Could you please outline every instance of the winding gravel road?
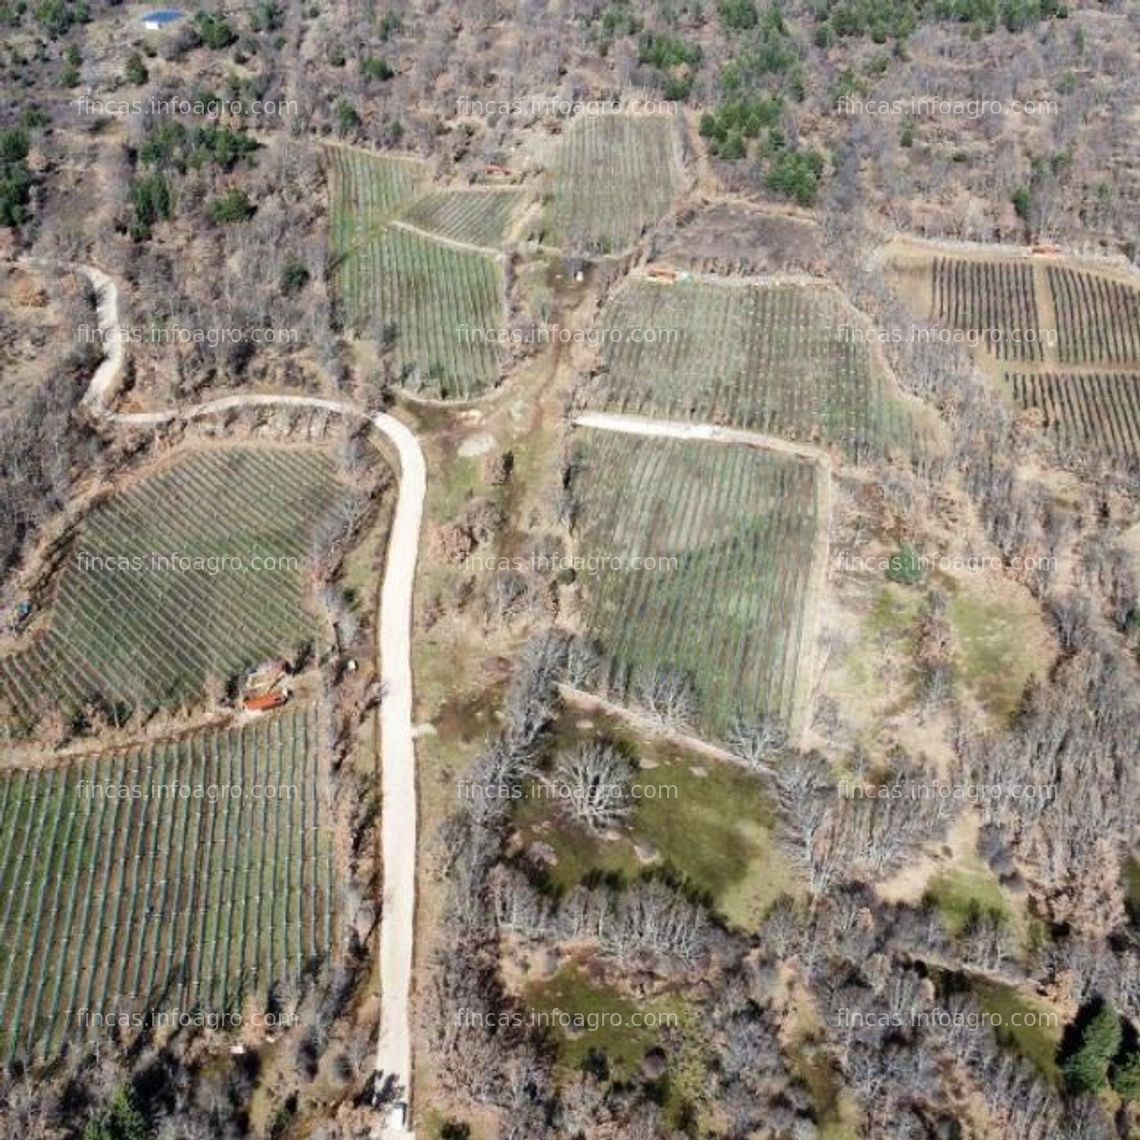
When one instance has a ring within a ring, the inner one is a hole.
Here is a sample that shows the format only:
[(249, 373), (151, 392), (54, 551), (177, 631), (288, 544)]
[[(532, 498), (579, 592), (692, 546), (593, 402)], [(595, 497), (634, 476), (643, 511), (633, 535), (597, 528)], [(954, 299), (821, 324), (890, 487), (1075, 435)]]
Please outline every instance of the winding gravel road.
[[(111, 277), (93, 266), (69, 266), (84, 275), (97, 290), (97, 314), (104, 356), (81, 402), (93, 415), (125, 426), (154, 427), (179, 419), (195, 418), (246, 407), (300, 407), (365, 419), (395, 450), (399, 463), (398, 497), (389, 539), (376, 632), (384, 697), (381, 704), (383, 898), (381, 902), (380, 951), (381, 1016), (376, 1062), (377, 1084), (390, 1090), (394, 1098), (409, 1103), (411, 1094), (410, 1000), (414, 946), (417, 828), (415, 755), (412, 725), (413, 693), (411, 654), (414, 582), (426, 489), (426, 463), (417, 438), (404, 423), (385, 413), (368, 414), (348, 403), (316, 397), (285, 395), (241, 395), (225, 397), (184, 408), (149, 413), (119, 414), (109, 411), (126, 362), (118, 315), (118, 291)], [(382, 1129), (381, 1135), (403, 1138), (413, 1134), (407, 1127)]]

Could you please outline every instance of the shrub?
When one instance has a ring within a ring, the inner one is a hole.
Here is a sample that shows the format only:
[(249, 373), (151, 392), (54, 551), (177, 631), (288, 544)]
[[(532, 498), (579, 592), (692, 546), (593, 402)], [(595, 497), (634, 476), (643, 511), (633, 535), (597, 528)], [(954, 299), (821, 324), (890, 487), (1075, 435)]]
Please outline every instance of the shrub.
[(172, 217), (174, 204), (173, 195), (165, 178), (160, 172), (133, 180), (130, 189), (130, 199), (134, 212), (134, 217), (130, 228), (131, 236), (136, 240), (143, 240), (150, 237), (153, 225), (160, 220), (166, 220)]
[(1140, 1101), (1140, 1048), (1125, 1057), (1123, 1061), (1113, 1066), (1110, 1076), (1112, 1088), (1124, 1099), (1130, 1101)]
[(1076, 1044), (1062, 1064), (1062, 1069), (1066, 1082), (1073, 1091), (1080, 1093), (1095, 1093), (1104, 1087), (1107, 1081), (1110, 1062), (1120, 1047), (1122, 1036), (1122, 1028), (1119, 1016), (1109, 1003), (1103, 1003), (1079, 1030)]
[(295, 258), (290, 258), (281, 269), (280, 286), (282, 292), (287, 295), (294, 295), (302, 290), (310, 279), (310, 272), (303, 262)]
[(786, 151), (774, 162), (765, 181), (768, 188), (779, 193), (805, 207), (815, 203), (824, 165), (823, 155), (813, 150), (804, 152)]
[(216, 224), (227, 224), (244, 221), (251, 217), (255, 211), (255, 207), (245, 192), (239, 189), (231, 189), (213, 201), (210, 206), (209, 213), (210, 219)]
[(889, 560), (886, 576), (891, 581), (899, 584), (910, 585), (917, 585), (923, 577), (923, 572), (920, 559), (913, 547), (905, 543)]
[(15, 129), (0, 134), (0, 225), (14, 227), (26, 221), (29, 215), (28, 206), (33, 179), (26, 162), (29, 151), (29, 141), (25, 130)]
[(353, 106), (347, 99), (341, 98), (336, 105), (336, 130), (338, 135), (343, 136), (354, 132), (361, 124), (361, 118)]
[(146, 83), (149, 77), (149, 72), (139, 52), (135, 51), (128, 56), (124, 70), (124, 77), (127, 83), (132, 86), (138, 86)]
[(194, 28), (203, 45), (214, 50), (221, 50), (233, 44), (237, 39), (237, 35), (223, 14), (216, 13), (198, 12), (194, 20)]
[(645, 33), (641, 38), (639, 49), (639, 62), (665, 70), (683, 66), (694, 67), (701, 61), (701, 48), (697, 45), (692, 45), (677, 37)]
[(758, 14), (753, 0), (721, 0), (718, 6), (718, 13), (723, 24), (731, 30), (745, 30), (755, 27), (758, 22)]
[(384, 82), (394, 77), (396, 72), (384, 57), (374, 57), (365, 55), (360, 62), (361, 75), (369, 79)]

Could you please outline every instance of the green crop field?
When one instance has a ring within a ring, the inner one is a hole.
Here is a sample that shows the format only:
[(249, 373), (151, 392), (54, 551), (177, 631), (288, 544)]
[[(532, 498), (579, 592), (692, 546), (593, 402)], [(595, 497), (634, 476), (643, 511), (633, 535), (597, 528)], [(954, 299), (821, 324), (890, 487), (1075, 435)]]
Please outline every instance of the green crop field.
[(553, 242), (567, 251), (597, 253), (617, 252), (633, 244), (647, 229), (665, 215), (682, 184), (679, 137), (676, 123), (669, 116), (583, 115), (570, 124), (553, 167), (553, 183), (546, 224)]
[(443, 398), (468, 398), (496, 385), (500, 375), (499, 356), (494, 332), (504, 325), (504, 284), (502, 267), (490, 256), (458, 249), (398, 227), (389, 227), (379, 236), (363, 244), (341, 262), (337, 278), (337, 294), (348, 324), (360, 333), (370, 331), (379, 338), (392, 338), (404, 387), (418, 394)]
[(107, 1036), (106, 1019), (140, 1017), (148, 1011), (241, 1014), (245, 1000), (265, 996), (274, 983), (296, 982), (331, 950), (333, 922), (332, 846), (318, 768), (318, 730), (314, 712), (297, 707), (237, 729), (210, 731), (42, 771), (11, 771), (0, 774), (0, 1002), (0, 1055), (7, 1059), (56, 1056), (65, 1043)]
[(386, 156), (342, 146), (326, 146), (323, 151), (328, 173), (329, 191), (330, 242), (334, 257), (344, 256), (362, 242), (376, 235), (384, 222), (400, 207), (411, 200), (425, 182), (426, 166), (416, 159)]
[(1104, 275), (1064, 267), (1048, 266), (1048, 278), (1057, 317), (1058, 357), (1062, 364), (1140, 364), (1140, 290)]
[[(600, 686), (617, 699), (638, 703), (645, 678), (660, 669), (685, 678), (696, 694), (698, 727), (715, 738), (724, 732), (734, 716), (772, 712), (788, 720), (795, 716), (801, 655), (809, 640), (807, 606), (821, 494), (815, 464), (753, 449), (635, 437), (602, 431), (584, 431), (575, 437), (570, 491), (574, 504), (577, 554), (622, 559), (621, 566), (580, 577), (586, 628), (603, 652)], [(638, 568), (646, 558), (666, 559), (654, 568)]]
[(268, 657), (292, 653), (315, 634), (315, 621), (306, 610), (305, 565), (318, 521), (333, 506), (341, 489), (330, 457), (313, 447), (243, 445), (212, 448), (180, 456), (90, 512), (67, 550), (45, 625), (20, 650), (0, 658), (0, 698), (6, 706), (6, 721), (24, 725), (55, 704), (70, 714), (91, 701), (115, 715), (140, 707), (148, 709), (198, 697), (208, 676), (224, 680)]
[(855, 458), (909, 441), (913, 432), (910, 415), (889, 389), (889, 380), (876, 369), (861, 329), (854, 328), (837, 293), (830, 288), (798, 285), (722, 285), (691, 280), (668, 285), (636, 278), (614, 295), (602, 318), (603, 370), (582, 389), (581, 398), (588, 407), (607, 411), (719, 423), (788, 438), (836, 444)]
[(401, 219), (419, 228), (452, 240), (498, 249), (502, 245), (525, 199), (524, 191), (515, 189), (491, 190), (453, 190), (436, 191), (418, 199), (401, 213)]

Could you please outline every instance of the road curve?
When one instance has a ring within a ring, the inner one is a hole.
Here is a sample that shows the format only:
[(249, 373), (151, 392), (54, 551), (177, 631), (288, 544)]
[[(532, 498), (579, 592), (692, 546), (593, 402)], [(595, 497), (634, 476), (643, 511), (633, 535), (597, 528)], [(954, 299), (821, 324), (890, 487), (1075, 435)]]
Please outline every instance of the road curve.
[[(377, 639), (384, 696), (381, 705), (383, 895), (380, 934), (381, 1010), (376, 1066), (378, 1084), (390, 1089), (397, 1100), (411, 1101), (410, 1001), (414, 945), (417, 829), (415, 756), (412, 725), (413, 691), (411, 659), (414, 583), (426, 489), (426, 461), (415, 434), (397, 418), (384, 413), (369, 414), (343, 401), (294, 395), (234, 395), (183, 408), (150, 413), (116, 414), (108, 409), (123, 370), (124, 356), (119, 327), (117, 289), (106, 273), (88, 266), (71, 266), (90, 280), (98, 292), (98, 320), (105, 355), (81, 402), (93, 415), (124, 426), (147, 427), (249, 407), (303, 407), (366, 420), (395, 449), (399, 463), (398, 497), (391, 528), (377, 620)], [(383, 1136), (404, 1137), (412, 1135), (408, 1128), (384, 1129)]]

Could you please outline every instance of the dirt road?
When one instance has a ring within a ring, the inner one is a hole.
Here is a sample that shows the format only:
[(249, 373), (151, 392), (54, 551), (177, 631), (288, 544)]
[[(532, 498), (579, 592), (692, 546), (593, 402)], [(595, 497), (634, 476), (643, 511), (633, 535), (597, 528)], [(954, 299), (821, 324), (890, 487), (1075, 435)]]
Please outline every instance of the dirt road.
[[(395, 450), (399, 464), (398, 497), (391, 528), (378, 614), (377, 640), (384, 696), (381, 707), (383, 897), (381, 901), (380, 956), (381, 1014), (376, 1063), (378, 1081), (391, 1089), (396, 1100), (410, 1101), (411, 1086), (410, 1000), (413, 962), (416, 876), (416, 781), (412, 710), (411, 644), (414, 584), (426, 487), (426, 463), (416, 436), (400, 421), (385, 413), (368, 414), (347, 403), (316, 397), (284, 395), (235, 395), (184, 408), (137, 414), (115, 414), (107, 409), (123, 367), (123, 345), (118, 333), (117, 289), (107, 275), (90, 267), (77, 267), (99, 290), (99, 321), (106, 353), (82, 401), (95, 414), (117, 424), (146, 427), (248, 407), (300, 407), (367, 419)], [(405, 1138), (413, 1134), (405, 1128), (384, 1129), (380, 1135)]]

